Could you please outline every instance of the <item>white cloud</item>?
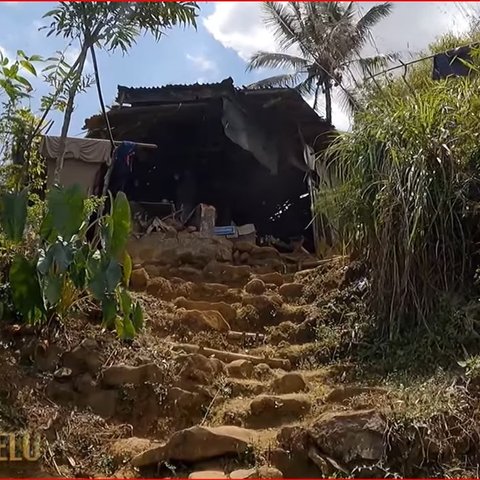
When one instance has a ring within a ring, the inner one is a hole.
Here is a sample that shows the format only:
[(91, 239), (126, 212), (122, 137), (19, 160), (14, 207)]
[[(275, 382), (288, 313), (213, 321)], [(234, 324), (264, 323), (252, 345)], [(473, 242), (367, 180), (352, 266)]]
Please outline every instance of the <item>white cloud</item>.
[(271, 51), (276, 49), (276, 45), (275, 40), (271, 32), (266, 29), (262, 21), (262, 13), (260, 7), (261, 3), (257, 2), (246, 3), (228, 2), (218, 2), (213, 13), (204, 19), (204, 25), (214, 38), (227, 48), (233, 48), (243, 60), (247, 61), (253, 53), (259, 50), (266, 50)]
[(196, 68), (201, 72), (216, 73), (218, 69), (215, 62), (204, 55), (200, 54), (196, 55), (187, 54), (186, 57), (193, 65)]
[[(367, 48), (365, 54), (398, 52), (415, 56), (439, 36), (449, 31), (460, 32), (466, 29), (473, 18), (478, 18), (478, 11), (467, 2), (454, 2), (450, 3), (436, 2), (417, 2), (415, 3), (395, 3), (392, 15), (381, 21), (373, 30), (374, 45)], [(278, 48), (273, 35), (264, 24), (260, 2), (237, 3), (233, 2), (217, 2), (213, 13), (204, 19), (204, 25), (213, 37), (225, 47), (233, 49), (244, 61), (248, 61), (251, 55), (259, 50), (274, 51)], [(338, 101), (333, 98), (333, 123), (339, 128), (348, 127), (350, 120), (341, 109)], [(357, 6), (364, 12), (374, 4), (367, 2), (358, 2)]]

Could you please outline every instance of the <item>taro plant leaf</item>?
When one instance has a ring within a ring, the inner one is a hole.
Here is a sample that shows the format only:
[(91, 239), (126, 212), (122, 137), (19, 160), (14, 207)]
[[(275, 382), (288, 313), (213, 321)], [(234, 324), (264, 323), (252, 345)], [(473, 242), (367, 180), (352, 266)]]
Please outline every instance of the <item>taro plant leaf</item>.
[(132, 309), (132, 300), (130, 296), (126, 290), (120, 288), (119, 295), (121, 311), (125, 317), (129, 317), (131, 313)]
[(115, 322), (115, 327), (117, 334), (120, 338), (124, 338), (124, 324), (123, 319), (119, 316), (118, 315), (115, 317), (114, 324)]
[(122, 277), (122, 273), (120, 265), (114, 258), (103, 257), (99, 260), (94, 260), (90, 262), (90, 267), (89, 267), (91, 274), (89, 286), (94, 296), (97, 300), (103, 300), (107, 294), (110, 294), (114, 292)]
[(3, 193), (0, 198), (1, 218), (1, 223), (7, 239), (8, 239), (17, 243), (22, 240), (27, 218), (27, 191), (25, 190), (19, 193)]
[(132, 260), (130, 256), (127, 251), (124, 252), (123, 267), (123, 276), (124, 286), (128, 288), (130, 280), (133, 267)]
[(85, 289), (87, 282), (87, 264), (89, 251), (89, 247), (87, 245), (83, 245), (83, 246), (75, 251), (73, 255), (73, 261), (70, 266), (69, 271), (69, 275), (75, 287), (81, 290)]
[(44, 257), (41, 257), (38, 264), (38, 271), (43, 275), (47, 275), (53, 266), (53, 271), (49, 273), (58, 274), (65, 273), (74, 260), (73, 250), (71, 246), (60, 242), (57, 242), (49, 247)]
[(29, 323), (35, 323), (45, 312), (43, 300), (37, 274), (36, 264), (27, 260), (23, 257), (17, 256), (13, 261), (9, 273), (9, 277), (12, 293), (13, 301), (16, 308)]
[(47, 212), (42, 221), (40, 228), (40, 235), (43, 241), (52, 242), (56, 239), (56, 233), (53, 224), (53, 218), (51, 213)]
[(114, 326), (117, 314), (117, 304), (114, 297), (110, 296), (106, 296), (102, 301), (102, 322), (105, 327), (110, 328)]
[(123, 192), (119, 192), (116, 196), (114, 201), (111, 215), (109, 219), (111, 223), (112, 227), (110, 242), (107, 248), (111, 253), (117, 257), (123, 253), (131, 230), (131, 215), (129, 203), (127, 197)]
[(64, 282), (63, 276), (56, 274), (51, 273), (44, 278), (43, 292), (45, 299), (49, 305), (53, 306), (58, 304), (61, 299), (63, 290), (63, 286)]
[(78, 185), (74, 185), (68, 188), (53, 187), (47, 194), (48, 210), (52, 217), (53, 228), (62, 236), (64, 240), (69, 241), (79, 230), (84, 220), (84, 208), (85, 196)]
[(122, 338), (125, 339), (132, 339), (136, 336), (135, 335), (136, 332), (130, 316), (125, 316), (123, 322), (123, 334)]
[(135, 328), (136, 332), (138, 332), (143, 329), (144, 323), (143, 312), (141, 307), (139, 303), (137, 301), (134, 306), (132, 316), (132, 321)]

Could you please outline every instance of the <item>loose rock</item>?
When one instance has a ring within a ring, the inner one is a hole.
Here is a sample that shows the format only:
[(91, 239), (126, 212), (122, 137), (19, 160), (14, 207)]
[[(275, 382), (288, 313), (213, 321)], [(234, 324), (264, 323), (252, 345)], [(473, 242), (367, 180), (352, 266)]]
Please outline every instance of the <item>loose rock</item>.
[(151, 363), (139, 366), (117, 365), (112, 366), (105, 369), (102, 375), (102, 382), (104, 386), (113, 387), (129, 384), (136, 385), (140, 385), (146, 382), (158, 383), (161, 380), (163, 373), (162, 369), (156, 364)]
[(309, 430), (309, 435), (319, 450), (338, 461), (346, 463), (354, 461), (377, 461), (381, 459), (385, 450), (384, 436), (387, 426), (384, 416), (376, 410), (359, 410), (357, 411), (335, 412), (328, 412), (319, 417)]
[(130, 279), (130, 286), (131, 290), (138, 291), (142, 291), (146, 289), (150, 279), (148, 274), (145, 268), (141, 268), (132, 271)]
[(252, 400), (250, 404), (250, 418), (256, 421), (260, 421), (262, 425), (275, 425), (280, 423), (284, 420), (288, 420), (294, 418), (299, 418), (309, 412), (311, 407), (311, 402), (308, 396), (299, 394), (288, 394), (286, 395), (262, 395)]
[(282, 285), (281, 285), (279, 289), (279, 294), (283, 297), (287, 299), (295, 299), (301, 297), (303, 293), (303, 285), (299, 283), (287, 283)]
[(188, 310), (213, 311), (218, 311), (224, 318), (228, 322), (233, 322), (236, 318), (236, 310), (230, 305), (225, 302), (217, 302), (197, 301), (189, 300), (183, 297), (181, 297), (176, 299), (174, 303), (177, 307), (184, 308)]
[(221, 313), (213, 310), (209, 311), (191, 310), (181, 310), (177, 312), (176, 318), (178, 323), (194, 331), (214, 330), (221, 332), (226, 332), (230, 330), (230, 326)]
[(275, 393), (282, 394), (296, 393), (302, 391), (306, 390), (307, 386), (305, 381), (302, 375), (297, 373), (287, 373), (277, 378), (272, 382), (271, 388)]
[(132, 459), (132, 465), (138, 467), (154, 465), (160, 462), (169, 460), (187, 462), (195, 462), (224, 455), (244, 453), (251, 444), (256, 439), (256, 432), (246, 429), (234, 426), (206, 427), (197, 426), (178, 431), (171, 436), (167, 443), (159, 447), (148, 450)]
[(247, 283), (245, 287), (245, 291), (248, 293), (257, 295), (262, 294), (266, 291), (266, 287), (264, 282), (258, 278), (254, 278)]
[(224, 478), (228, 478), (223, 471), (200, 471), (196, 472), (192, 472), (189, 476), (188, 479), (203, 479)]
[(117, 467), (128, 461), (133, 457), (151, 448), (158, 447), (159, 445), (147, 439), (134, 437), (133, 437), (116, 440), (108, 447), (108, 452)]
[(227, 373), (231, 376), (237, 378), (247, 378), (252, 376), (254, 368), (253, 364), (247, 360), (236, 360), (227, 364), (226, 367)]

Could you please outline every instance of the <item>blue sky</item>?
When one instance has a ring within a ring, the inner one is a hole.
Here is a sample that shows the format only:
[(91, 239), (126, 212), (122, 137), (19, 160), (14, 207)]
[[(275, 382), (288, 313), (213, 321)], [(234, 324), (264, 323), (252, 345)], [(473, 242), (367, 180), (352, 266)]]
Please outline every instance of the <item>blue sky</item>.
[[(249, 83), (259, 78), (259, 73), (245, 73), (245, 63), (234, 49), (226, 48), (209, 33), (203, 24), (203, 20), (213, 13), (214, 7), (211, 3), (201, 3), (201, 14), (196, 32), (193, 28), (177, 28), (170, 30), (158, 43), (150, 36), (141, 37), (126, 57), (120, 53), (110, 54), (103, 52), (98, 53), (98, 60), (101, 73), (101, 83), (106, 103), (112, 103), (115, 97), (118, 84), (129, 86), (159, 86), (172, 83), (216, 82), (231, 76), (237, 85)], [(19, 48), (29, 54), (52, 55), (58, 50), (63, 50), (68, 43), (62, 38), (46, 37), (45, 31), (38, 31), (39, 26), (46, 23), (42, 18), (43, 14), (52, 8), (54, 3), (9, 2), (0, 4), (0, 48), (12, 57)], [(84, 119), (98, 112), (99, 108), (95, 87), (91, 87), (89, 91), (83, 94), (78, 100), (69, 134), (73, 136), (82, 135)], [(61, 117), (55, 114), (55, 123), (51, 130), (51, 134), (58, 134), (61, 127)], [(39, 84), (36, 93), (44, 93), (44, 89)], [(72, 56), (79, 50), (75, 47), (70, 50)]]
[[(140, 38), (128, 55), (99, 53), (98, 57), (105, 100), (109, 104), (113, 102), (118, 84), (129, 86), (158, 86), (174, 83), (216, 82), (231, 76), (237, 86), (253, 82), (271, 73), (263, 71), (249, 73), (245, 71), (246, 61), (255, 51), (262, 50), (272, 51), (276, 47), (273, 35), (266, 28), (263, 22), (259, 2), (223, 2), (202, 2), (197, 32), (192, 28), (170, 30), (157, 44), (150, 36)], [(438, 36), (448, 31), (463, 31), (470, 20), (480, 18), (474, 2), (404, 2), (394, 4), (393, 14), (377, 26), (373, 32), (374, 42), (367, 54), (398, 52), (415, 56)], [(45, 36), (45, 32), (37, 29), (46, 22), (41, 17), (56, 3), (52, 2), (37, 3), (36, 2), (0, 2), (0, 50), (13, 57), (19, 48), (29, 54), (52, 55), (58, 50), (63, 50), (67, 45), (64, 39)], [(82, 136), (83, 120), (100, 111), (95, 86), (78, 99), (69, 136)], [(333, 122), (339, 129), (347, 129), (351, 123), (348, 116), (340, 107), (334, 96), (333, 109)], [(55, 122), (50, 134), (58, 134), (61, 127), (61, 116), (57, 114), (53, 117)], [(358, 2), (357, 7), (360, 13), (371, 7), (372, 3)], [(40, 81), (36, 96), (46, 93)], [(72, 58), (78, 50), (77, 46), (70, 50)]]

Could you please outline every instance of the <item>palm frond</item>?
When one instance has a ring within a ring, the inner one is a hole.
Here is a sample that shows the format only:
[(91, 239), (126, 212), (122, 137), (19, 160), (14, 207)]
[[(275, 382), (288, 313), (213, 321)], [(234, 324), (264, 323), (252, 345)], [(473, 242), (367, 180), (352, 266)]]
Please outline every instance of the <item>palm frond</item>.
[(301, 79), (304, 74), (301, 72), (297, 72), (292, 74), (285, 74), (273, 76), (256, 82), (249, 85), (248, 84), (248, 88), (253, 88), (278, 87), (295, 87)]
[(363, 36), (365, 36), (371, 28), (375, 26), (381, 20), (387, 17), (391, 14), (393, 7), (392, 3), (388, 2), (381, 3), (383, 4), (376, 5), (371, 8), (358, 20), (357, 25), (357, 29), (359, 33)]
[(303, 58), (283, 53), (273, 53), (260, 51), (254, 54), (251, 58), (247, 66), (247, 71), (262, 68), (284, 68), (296, 70), (306, 70), (308, 67), (308, 62)]
[(265, 21), (266, 25), (272, 27), (275, 37), (278, 42), (280, 47), (285, 50), (297, 44), (301, 41), (301, 35), (302, 33), (297, 22), (295, 13), (291, 11), (291, 7), (287, 4), (276, 2), (263, 2), (263, 8), (266, 15)]

